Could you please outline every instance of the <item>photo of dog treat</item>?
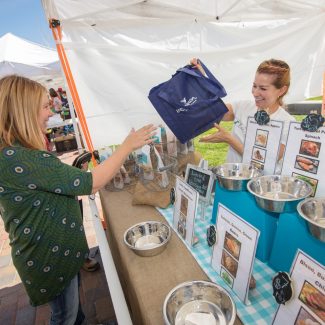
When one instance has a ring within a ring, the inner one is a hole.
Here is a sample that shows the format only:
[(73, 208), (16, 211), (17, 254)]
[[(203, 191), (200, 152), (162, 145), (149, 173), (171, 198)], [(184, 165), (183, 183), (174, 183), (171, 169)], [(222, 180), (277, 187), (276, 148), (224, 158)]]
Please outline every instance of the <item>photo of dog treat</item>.
[(263, 149), (253, 146), (252, 157), (253, 160), (256, 160), (263, 163), (265, 162), (266, 151), (267, 150)]
[(268, 131), (264, 130), (257, 129), (256, 134), (255, 140), (255, 144), (256, 146), (260, 146), (265, 148), (267, 144), (268, 135)]
[(294, 324), (295, 325), (320, 325), (320, 323), (309, 313), (302, 307), (301, 307), (297, 316), (297, 318)]
[(237, 273), (238, 267), (238, 263), (232, 256), (227, 253), (227, 251), (223, 250), (222, 256), (221, 263), (235, 279)]
[(234, 257), (238, 260), (239, 258), (241, 246), (241, 243), (236, 238), (226, 231), (225, 235), (224, 244), (224, 248)]
[(319, 161), (315, 159), (303, 157), (304, 156), (296, 156), (295, 167), (295, 168), (309, 172), (315, 174), (317, 173), (318, 165), (319, 165)]
[(324, 322), (325, 322), (325, 295), (309, 283), (310, 282), (305, 281), (303, 286), (299, 295), (299, 300), (301, 301), (309, 308)]
[(302, 140), (301, 143), (299, 154), (302, 154), (317, 158), (319, 155), (321, 144), (321, 143), (313, 141)]

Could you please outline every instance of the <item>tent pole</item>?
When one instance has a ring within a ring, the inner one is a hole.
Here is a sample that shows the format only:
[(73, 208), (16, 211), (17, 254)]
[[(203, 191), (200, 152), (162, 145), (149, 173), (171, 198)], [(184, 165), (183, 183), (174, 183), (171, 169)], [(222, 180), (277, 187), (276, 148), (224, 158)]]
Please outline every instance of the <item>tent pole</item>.
[[(61, 42), (62, 34), (59, 21), (51, 18), (50, 22), (50, 26), (56, 45), (61, 64), (65, 75), (75, 108), (77, 112), (78, 118), (84, 135), (88, 150), (93, 153), (94, 149), (85, 117), (80, 100), (76, 87), (71, 71), (65, 52)], [(92, 160), (94, 166), (98, 165), (93, 155)]]
[[(98, 164), (95, 158), (93, 153), (94, 149), (89, 131), (84, 113), (82, 107), (78, 93), (72, 74), (68, 60), (63, 46), (61, 41), (62, 37), (62, 32), (60, 26), (60, 22), (55, 19), (50, 19), (49, 24), (55, 41), (58, 54), (68, 86), (72, 99), (75, 108), (77, 112), (78, 118), (86, 143), (88, 149), (92, 154), (92, 162), (94, 167)], [(106, 223), (104, 219), (102, 219), (102, 225), (105, 230), (106, 228)]]

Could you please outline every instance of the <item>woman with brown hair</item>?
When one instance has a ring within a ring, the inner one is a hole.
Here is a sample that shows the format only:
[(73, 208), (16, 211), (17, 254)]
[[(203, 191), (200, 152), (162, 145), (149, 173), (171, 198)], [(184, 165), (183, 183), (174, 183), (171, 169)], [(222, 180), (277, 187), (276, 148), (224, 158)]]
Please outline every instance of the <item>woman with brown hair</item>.
[[(201, 138), (199, 142), (218, 143), (225, 143), (229, 144), (229, 148), (227, 158), (227, 162), (241, 162), (244, 148), (244, 140), (246, 135), (247, 119), (250, 116), (254, 116), (257, 110), (264, 110), (269, 114), (270, 119), (284, 121), (284, 126), (282, 134), (279, 156), (278, 159), (282, 158), (284, 152), (287, 135), (290, 121), (295, 121), (295, 118), (288, 113), (284, 108), (283, 98), (288, 92), (290, 85), (290, 68), (288, 64), (281, 60), (271, 59), (262, 62), (257, 69), (252, 87), (252, 94), (255, 101), (238, 101), (231, 104), (226, 104), (229, 111), (223, 116), (223, 121), (234, 121), (232, 134), (218, 124), (214, 124), (217, 130), (215, 133)], [(196, 58), (191, 60), (191, 64), (195, 66), (205, 75), (206, 74)]]
[(89, 173), (63, 163), (55, 156), (46, 150), (44, 135), (51, 112), (47, 90), (41, 84), (26, 78), (14, 75), (0, 78), (0, 213), (10, 240), (12, 259), (29, 296), (32, 305), (36, 306), (48, 303), (52, 307), (51, 324), (81, 324), (85, 317), (80, 308), (78, 278), (79, 271), (88, 255), (88, 248), (82, 222), (82, 218), (77, 196), (95, 193), (112, 179), (130, 153), (136, 149), (152, 142), (155, 127), (148, 125), (136, 131), (132, 130), (112, 156), (96, 167)]

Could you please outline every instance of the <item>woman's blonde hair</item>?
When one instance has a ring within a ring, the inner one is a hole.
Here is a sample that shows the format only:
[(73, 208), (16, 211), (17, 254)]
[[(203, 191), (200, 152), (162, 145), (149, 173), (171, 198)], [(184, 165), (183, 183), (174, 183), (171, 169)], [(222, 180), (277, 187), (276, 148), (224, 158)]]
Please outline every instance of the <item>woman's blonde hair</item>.
[(44, 134), (38, 122), (40, 109), (41, 109), (43, 97), (47, 92), (46, 88), (37, 82), (21, 76), (15, 75), (11, 75), (0, 79), (0, 146), (2, 147), (15, 145), (15, 142), (19, 142), (22, 146), (33, 149), (44, 150), (45, 146)]

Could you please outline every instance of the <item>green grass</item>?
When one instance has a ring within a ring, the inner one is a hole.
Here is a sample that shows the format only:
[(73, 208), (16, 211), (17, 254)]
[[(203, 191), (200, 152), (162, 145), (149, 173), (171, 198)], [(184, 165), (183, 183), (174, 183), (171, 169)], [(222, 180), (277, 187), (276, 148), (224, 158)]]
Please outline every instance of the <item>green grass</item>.
[(319, 96), (315, 97), (313, 97), (306, 99), (309, 100), (322, 100), (323, 96)]
[[(228, 149), (228, 145), (224, 143), (203, 143), (198, 141), (202, 136), (210, 134), (215, 132), (214, 127), (194, 139), (195, 150), (199, 152), (205, 160), (207, 160), (210, 166), (217, 166), (224, 163), (226, 161), (226, 157)], [(221, 126), (225, 128), (230, 131), (232, 130), (233, 122), (221, 122)], [(305, 115), (294, 115), (297, 121), (297, 122), (301, 122)]]

